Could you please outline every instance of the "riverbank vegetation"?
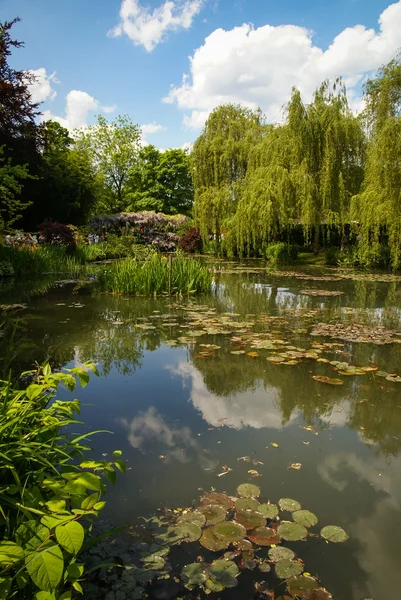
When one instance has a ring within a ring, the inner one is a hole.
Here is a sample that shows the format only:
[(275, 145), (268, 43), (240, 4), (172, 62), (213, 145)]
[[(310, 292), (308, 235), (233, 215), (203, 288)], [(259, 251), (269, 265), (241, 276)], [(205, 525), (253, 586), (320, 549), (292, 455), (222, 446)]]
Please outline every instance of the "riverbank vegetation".
[(82, 582), (85, 577), (85, 565), (80, 559), (80, 552), (90, 545), (90, 525), (105, 505), (103, 498), (107, 481), (114, 483), (117, 470), (125, 472), (125, 464), (119, 457), (122, 452), (116, 451), (111, 461), (88, 460), (88, 439), (91, 434), (74, 435), (71, 428), (80, 425), (75, 416), (79, 413), (80, 404), (78, 400), (64, 401), (58, 399), (59, 387), (63, 386), (73, 392), (78, 378), (84, 388), (89, 380), (88, 369), (97, 372), (95, 367), (89, 363), (83, 368), (75, 368), (53, 374), (48, 364), (34, 372), (22, 374), (32, 382), (21, 390), (10, 377), (0, 382), (0, 396), (2, 409), (0, 415), (0, 453), (2, 458), (0, 472), (0, 589), (2, 598), (17, 597), (23, 599), (41, 598), (70, 599), (73, 590), (82, 593)]

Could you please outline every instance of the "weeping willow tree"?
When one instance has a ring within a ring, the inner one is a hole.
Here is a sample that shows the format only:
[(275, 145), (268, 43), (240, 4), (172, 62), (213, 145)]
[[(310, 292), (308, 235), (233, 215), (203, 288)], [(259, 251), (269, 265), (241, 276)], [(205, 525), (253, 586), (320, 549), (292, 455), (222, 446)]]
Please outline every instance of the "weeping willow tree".
[(231, 237), (240, 253), (251, 254), (298, 224), (302, 226), (306, 239), (310, 241), (313, 231), (315, 248), (317, 252), (320, 226), (340, 227), (348, 222), (351, 197), (358, 192), (362, 181), (365, 146), (365, 137), (359, 121), (352, 113), (348, 106), (345, 88), (340, 79), (331, 86), (327, 81), (315, 92), (313, 102), (308, 105), (304, 104), (299, 91), (295, 89), (287, 106), (285, 123), (269, 130), (252, 153), (246, 178), (243, 185), (235, 216), (231, 222), (236, 233)]
[(262, 117), (260, 111), (254, 111), (237, 105), (227, 104), (216, 108), (209, 117), (200, 136), (196, 141), (191, 156), (191, 160), (194, 188), (194, 214), (204, 238), (211, 234), (215, 236), (219, 243), (221, 230), (224, 219), (235, 213), (238, 197), (238, 193), (247, 171), (250, 150), (260, 136), (260, 129)]
[(379, 262), (387, 245), (392, 266), (395, 270), (401, 266), (401, 56), (380, 69), (376, 78), (367, 81), (365, 88), (366, 107), (364, 115), (369, 138), (368, 152), (363, 191), (353, 199), (353, 216), (359, 223), (359, 255), (361, 262), (368, 265)]

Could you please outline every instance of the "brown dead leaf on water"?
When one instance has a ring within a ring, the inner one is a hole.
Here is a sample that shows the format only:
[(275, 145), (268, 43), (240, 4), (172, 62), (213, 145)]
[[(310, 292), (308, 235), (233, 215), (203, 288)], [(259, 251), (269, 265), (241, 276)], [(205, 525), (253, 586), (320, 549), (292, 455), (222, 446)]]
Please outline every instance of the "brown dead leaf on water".
[(310, 441), (303, 441), (302, 443), (305, 445), (309, 446), (310, 445)]
[(288, 467), (288, 469), (300, 470), (302, 466), (302, 464), (300, 463), (291, 463)]
[(250, 456), (240, 456), (240, 457), (236, 459), (238, 460), (242, 460), (244, 462), (252, 462)]
[(265, 464), (261, 461), (256, 460), (252, 460), (253, 465), (263, 465)]
[(224, 417), (226, 418), (222, 418), (217, 421), (219, 422), (224, 422), (228, 420), (228, 417)]
[(278, 444), (275, 443), (277, 442), (270, 442), (270, 446), (273, 446), (273, 448), (278, 448)]
[(307, 431), (309, 431), (315, 434), (316, 435), (318, 435), (318, 432), (315, 431), (312, 426), (298, 426), (301, 428)]
[(164, 455), (161, 455), (160, 454), (159, 459), (164, 459), (168, 456)]
[(257, 477), (261, 477), (261, 475), (258, 471), (251, 469), (252, 470), (248, 470), (248, 472), (251, 476), (253, 478)]

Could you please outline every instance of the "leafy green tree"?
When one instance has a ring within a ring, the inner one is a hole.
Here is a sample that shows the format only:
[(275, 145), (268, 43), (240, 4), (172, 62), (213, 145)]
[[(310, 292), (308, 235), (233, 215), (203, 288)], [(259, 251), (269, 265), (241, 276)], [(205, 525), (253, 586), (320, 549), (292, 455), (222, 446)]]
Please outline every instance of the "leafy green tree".
[(161, 152), (151, 144), (141, 149), (137, 165), (132, 170), (130, 176), (130, 184), (132, 191), (129, 195), (130, 204), (129, 209), (134, 211), (151, 210), (162, 212), (166, 214), (187, 214), (191, 209), (193, 201), (193, 190), (192, 179), (189, 166), (189, 158), (187, 152), (181, 149), (172, 149)]
[(24, 210), (31, 203), (21, 200), (21, 193), (23, 189), (24, 181), (31, 178), (27, 165), (12, 165), (11, 158), (5, 159), (3, 147), (0, 147), (0, 229), (8, 228), (20, 218)]
[(253, 145), (260, 139), (262, 131), (261, 127), (262, 117), (260, 111), (254, 111), (238, 105), (228, 104), (216, 108), (209, 117), (200, 136), (196, 141), (190, 157), (194, 184), (194, 213), (200, 227), (201, 234), (206, 238), (210, 233), (215, 234), (219, 242), (222, 223), (225, 218), (235, 214), (240, 189), (247, 172), (250, 151)]
[(353, 199), (353, 217), (360, 223), (359, 234), (359, 255), (362, 263), (369, 264), (377, 262), (381, 255), (383, 244), (388, 241), (392, 265), (395, 270), (401, 266), (401, 56), (379, 69), (377, 77), (367, 81), (365, 88), (366, 107), (364, 115), (369, 137), (368, 156), (365, 173), (365, 178), (362, 192)]
[(100, 200), (99, 209), (109, 213), (115, 213), (127, 209), (127, 197), (130, 172), (137, 164), (140, 147), (140, 138), (141, 132), (139, 126), (133, 123), (127, 115), (120, 115), (110, 124), (103, 116), (98, 115), (96, 125), (91, 126), (84, 132), (78, 132), (76, 147), (81, 150), (88, 152), (94, 169), (103, 181), (105, 189)]

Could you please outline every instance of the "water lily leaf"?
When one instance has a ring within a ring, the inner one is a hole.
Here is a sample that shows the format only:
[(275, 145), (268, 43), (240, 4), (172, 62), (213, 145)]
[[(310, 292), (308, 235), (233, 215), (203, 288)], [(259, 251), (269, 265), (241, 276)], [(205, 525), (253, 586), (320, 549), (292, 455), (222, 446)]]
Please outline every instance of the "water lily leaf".
[(311, 378), (318, 382), (325, 383), (331, 385), (343, 385), (344, 382), (340, 379), (332, 378), (330, 378), (326, 376), (314, 376)]
[(187, 589), (192, 590), (197, 586), (202, 584), (206, 581), (207, 577), (204, 563), (192, 563), (185, 566), (182, 570), (181, 575), (181, 579)]
[(239, 350), (235, 351), (231, 351), (231, 354), (236, 355), (240, 355), (245, 354), (245, 351), (243, 350)]
[(280, 537), (277, 532), (277, 531), (271, 528), (265, 527), (261, 527), (254, 530), (249, 534), (248, 533), (248, 538), (255, 544), (262, 546), (268, 546), (278, 544), (280, 541)]
[(292, 512), (297, 511), (301, 509), (301, 505), (296, 501), (292, 499), (288, 498), (282, 498), (284, 499), (280, 499), (278, 503), (281, 510), (286, 511)]
[(266, 504), (261, 504), (259, 505), (257, 510), (265, 517), (269, 519), (274, 519), (279, 514), (279, 510), (277, 506), (275, 504), (265, 503)]
[(251, 551), (253, 548), (252, 544), (249, 540), (245, 539), (243, 539), (233, 544), (240, 550), (246, 551)]
[(202, 535), (199, 541), (202, 546), (211, 551), (214, 552), (220, 551), (228, 548), (229, 543), (224, 540), (217, 538), (213, 533), (211, 529), (203, 530)]
[(337, 543), (341, 543), (346, 541), (349, 537), (345, 531), (341, 527), (335, 526), (327, 526), (322, 529), (320, 533), (323, 538), (331, 542)]
[(173, 545), (180, 541), (186, 537), (186, 533), (179, 526), (175, 527), (169, 526), (171, 527), (161, 527), (159, 531), (155, 536), (155, 540), (157, 544), (164, 545)]
[(258, 568), (260, 572), (266, 573), (270, 571), (271, 570), (271, 566), (268, 561), (263, 561), (258, 564)]
[(197, 510), (205, 516), (207, 525), (213, 525), (220, 522), (225, 520), (226, 515), (226, 511), (222, 506), (218, 505), (209, 504), (209, 505), (202, 506)]
[(259, 506), (260, 506), (259, 502), (255, 499), (251, 498), (238, 498), (235, 503), (235, 508), (238, 510), (258, 510), (259, 512)]
[(401, 382), (401, 377), (395, 374), (389, 374), (386, 378), (386, 380), (399, 383)]
[(234, 500), (226, 494), (211, 492), (204, 495), (201, 499), (201, 505), (208, 505), (210, 504), (223, 506), (222, 507), (227, 510), (234, 508)]
[(388, 378), (386, 377), (390, 374), (389, 373), (382, 371), (377, 371), (375, 374), (376, 377), (381, 377)]
[(296, 561), (287, 559), (282, 559), (276, 563), (275, 568), (275, 572), (277, 577), (285, 579), (295, 576), (299, 575), (303, 570), (302, 566)]
[(177, 521), (178, 526), (179, 525), (187, 523), (190, 523), (198, 525), (198, 527), (202, 527), (205, 523), (206, 522), (206, 518), (204, 514), (203, 514), (198, 511), (191, 511), (184, 514), (181, 514)]
[(291, 560), (295, 557), (295, 553), (290, 549), (283, 546), (275, 546), (277, 547), (270, 548), (268, 554), (269, 558), (274, 562), (278, 562), (284, 559)]
[(287, 580), (287, 587), (289, 592), (298, 597), (305, 598), (305, 594), (310, 590), (315, 590), (319, 588), (319, 584), (313, 577), (305, 575), (299, 575), (291, 578)]
[(238, 523), (231, 521), (224, 521), (213, 526), (212, 529), (213, 534), (218, 538), (228, 543), (236, 542), (244, 538), (246, 534), (246, 530), (244, 526)]
[(307, 537), (308, 533), (307, 529), (303, 525), (296, 523), (286, 522), (282, 522), (279, 526), (277, 531), (282, 538), (289, 541), (296, 541), (304, 539)]
[(183, 539), (184, 542), (194, 542), (199, 540), (202, 534), (202, 531), (200, 526), (194, 523), (181, 523), (179, 528), (185, 535)]
[(318, 520), (315, 514), (307, 510), (300, 510), (293, 512), (292, 517), (295, 522), (300, 524), (306, 527), (311, 527), (317, 524)]
[(165, 565), (165, 561), (163, 557), (157, 554), (151, 554), (142, 559), (142, 561), (145, 569), (150, 569), (155, 571), (163, 569)]
[(261, 493), (261, 491), (259, 487), (253, 484), (247, 483), (245, 483), (238, 486), (237, 491), (238, 496), (245, 498), (252, 498), (259, 497)]
[(222, 589), (236, 587), (238, 583), (236, 578), (239, 573), (239, 570), (237, 566), (233, 561), (229, 561), (225, 559), (220, 559), (211, 564), (209, 568), (209, 579), (206, 585), (209, 589), (216, 589), (209, 586), (208, 583), (210, 581), (220, 585)]
[[(322, 588), (317, 588), (319, 589), (310, 590), (306, 591), (302, 596), (303, 600), (333, 600), (333, 597), (326, 589)], [(366, 600), (373, 600), (371, 599), (363, 599)]]
[(250, 510), (240, 510), (235, 513), (234, 519), (241, 524), (247, 529), (254, 529), (258, 527), (266, 526), (266, 519), (258, 512)]

